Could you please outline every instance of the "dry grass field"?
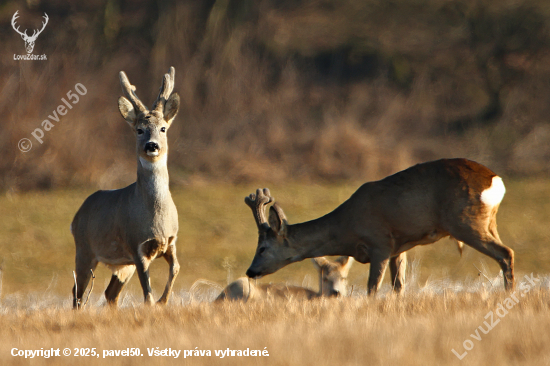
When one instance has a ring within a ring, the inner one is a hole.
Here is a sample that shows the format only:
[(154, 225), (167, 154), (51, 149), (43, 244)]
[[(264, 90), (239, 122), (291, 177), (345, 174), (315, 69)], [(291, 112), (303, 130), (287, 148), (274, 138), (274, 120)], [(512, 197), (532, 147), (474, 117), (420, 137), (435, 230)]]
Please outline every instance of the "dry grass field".
[[(1, 196), (0, 245), (2, 268), (0, 296), (0, 364), (62, 365), (67, 364), (103, 364), (268, 365), (432, 365), (437, 364), (494, 365), (550, 365), (550, 261), (548, 216), (550, 212), (550, 183), (546, 180), (506, 180), (507, 192), (498, 215), (500, 236), (516, 253), (516, 273), (518, 282), (526, 282), (524, 275), (533, 273), (542, 280), (528, 292), (517, 289), (517, 302), (501, 320), (488, 334), (476, 330), (480, 326), (485, 329), (486, 314), (496, 311), (506, 298), (497, 264), (467, 247), (461, 258), (452, 240), (411, 250), (407, 293), (399, 297), (392, 295), (387, 281), (376, 299), (365, 296), (368, 265), (354, 264), (350, 273), (351, 296), (343, 299), (305, 302), (293, 299), (243, 303), (210, 304), (227, 281), (243, 275), (253, 256), (257, 238), (253, 217), (242, 200), (263, 182), (248, 186), (198, 184), (172, 191), (180, 213), (178, 254), (182, 267), (171, 303), (165, 308), (144, 308), (137, 276), (123, 292), (120, 310), (106, 309), (102, 295), (111, 272), (100, 265), (96, 271), (95, 285), (86, 309), (79, 312), (72, 311), (70, 297), (74, 256), (74, 245), (68, 228), (75, 211), (90, 191), (73, 190)], [(285, 210), (291, 222), (309, 220), (327, 212), (349, 197), (360, 183), (333, 185), (307, 185), (295, 183), (283, 186), (270, 186), (273, 195)], [(287, 267), (261, 281), (280, 281), (317, 288), (316, 273), (309, 260)], [(67, 356), (28, 359), (10, 356), (13, 349), (56, 349), (95, 348), (100, 358)], [(167, 264), (158, 259), (152, 266), (152, 288), (158, 297), (167, 277)], [(270, 356), (215, 356), (215, 350), (267, 350)], [(103, 358), (103, 350), (123, 350), (137, 347), (144, 356)], [(182, 350), (178, 358), (148, 356), (148, 349)], [(211, 350), (211, 356), (184, 356), (183, 350), (193, 350)], [(450, 350), (462, 354), (472, 341), (473, 347), (461, 361)], [(494, 284), (478, 273), (477, 266)]]
[[(170, 365), (174, 364), (195, 365), (413, 365), (550, 365), (550, 316), (549, 282), (547, 277), (542, 286), (529, 292), (500, 319), (495, 313), (506, 296), (501, 292), (491, 293), (479, 288), (474, 292), (445, 292), (437, 294), (430, 291), (413, 292), (401, 297), (389, 295), (373, 299), (362, 296), (354, 296), (339, 300), (318, 300), (307, 302), (292, 299), (264, 302), (212, 304), (204, 302), (193, 302), (149, 309), (138, 305), (115, 310), (103, 307), (93, 307), (77, 312), (57, 306), (36, 310), (2, 310), (0, 333), (0, 360), (1, 364), (26, 365), (100, 365), (105, 364), (128, 365), (141, 364)], [(94, 348), (99, 357), (60, 356), (47, 359), (37, 358), (31, 360), (10, 355), (13, 349), (70, 349), (74, 355), (75, 348)], [(215, 350), (267, 350), (269, 356), (216, 356)], [(144, 356), (102, 358), (105, 350), (124, 350), (137, 347)], [(178, 358), (148, 356), (148, 350), (160, 349), (182, 350)], [(183, 359), (184, 350), (211, 351), (211, 356), (189, 356)], [(463, 355), (465, 340), (470, 340), (474, 346), (460, 361), (451, 350)], [(475, 329), (481, 326), (487, 331), (484, 321), (496, 324), (487, 334)], [(492, 310), (494, 319), (484, 318)]]

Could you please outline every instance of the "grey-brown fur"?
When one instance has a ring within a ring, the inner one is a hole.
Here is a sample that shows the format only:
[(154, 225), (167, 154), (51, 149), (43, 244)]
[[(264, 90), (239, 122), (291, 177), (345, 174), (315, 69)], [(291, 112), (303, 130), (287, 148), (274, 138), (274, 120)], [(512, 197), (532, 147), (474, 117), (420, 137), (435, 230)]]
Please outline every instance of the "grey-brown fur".
[(353, 258), (342, 256), (333, 261), (323, 257), (311, 259), (318, 272), (319, 280), (319, 293), (303, 287), (281, 284), (263, 284), (257, 285), (246, 277), (241, 277), (227, 286), (220, 294), (215, 301), (218, 302), (226, 300), (243, 300), (262, 299), (270, 297), (283, 298), (290, 298), (313, 299), (323, 296), (330, 297), (347, 295), (347, 277), (350, 269), (353, 262)]
[(131, 128), (136, 136), (137, 169), (137, 181), (125, 188), (107, 191), (98, 191), (88, 197), (77, 212), (71, 225), (76, 247), (76, 256), (77, 294), (73, 286), (73, 306), (77, 307), (81, 300), (90, 278), (90, 269), (95, 269), (99, 262), (103, 263), (114, 272), (105, 293), (108, 303), (116, 305), (121, 291), (136, 269), (143, 290), (145, 303), (153, 303), (148, 270), (150, 262), (157, 257), (164, 257), (169, 265), (169, 279), (159, 303), (167, 303), (179, 266), (176, 254), (176, 241), (178, 230), (178, 214), (169, 190), (169, 176), (166, 162), (168, 150), (167, 131), (177, 113), (179, 106), (179, 95), (173, 92), (175, 71), (172, 66), (169, 74), (165, 74), (159, 95), (151, 111), (147, 110), (135, 93), (135, 87), (131, 85), (125, 73), (120, 71), (120, 81), (126, 97), (120, 97), (118, 102), (120, 112)]

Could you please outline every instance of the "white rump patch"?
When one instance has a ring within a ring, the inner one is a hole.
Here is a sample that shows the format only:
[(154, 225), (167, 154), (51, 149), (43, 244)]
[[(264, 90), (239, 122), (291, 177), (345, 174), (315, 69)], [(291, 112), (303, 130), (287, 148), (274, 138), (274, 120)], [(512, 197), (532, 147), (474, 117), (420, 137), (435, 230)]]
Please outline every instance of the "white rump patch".
[(502, 200), (506, 191), (504, 184), (500, 176), (495, 176), (492, 180), (492, 185), (481, 193), (481, 201), (485, 204), (492, 207), (498, 205)]

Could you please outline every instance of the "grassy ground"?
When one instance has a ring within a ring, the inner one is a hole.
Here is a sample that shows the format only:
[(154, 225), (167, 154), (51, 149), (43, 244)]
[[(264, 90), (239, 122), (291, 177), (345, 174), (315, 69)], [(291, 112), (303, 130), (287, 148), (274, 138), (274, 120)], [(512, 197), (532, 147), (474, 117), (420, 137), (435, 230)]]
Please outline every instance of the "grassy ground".
[[(98, 267), (94, 290), (87, 308), (79, 313), (70, 310), (74, 246), (69, 230), (72, 217), (90, 191), (79, 190), (1, 196), (0, 247), (3, 263), (0, 284), (0, 364), (150, 364), (232, 364), (313, 365), (324, 364), (415, 365), (436, 364), (501, 365), (531, 364), (550, 365), (549, 337), (550, 279), (546, 274), (550, 272), (548, 241), (550, 230), (546, 222), (550, 212), (550, 182), (543, 180), (507, 181), (507, 193), (499, 213), (499, 231), (504, 242), (515, 250), (518, 282), (528, 273), (540, 274), (543, 281), (518, 302), (490, 333), (481, 335), (481, 341), (472, 338), (488, 311), (495, 311), (505, 298), (496, 263), (467, 247), (461, 258), (454, 243), (446, 241), (412, 250), (407, 292), (401, 297), (392, 296), (386, 281), (378, 298), (369, 298), (364, 294), (369, 265), (355, 264), (350, 273), (350, 283), (354, 288), (352, 296), (344, 299), (301, 302), (296, 300), (215, 305), (209, 303), (230, 278), (242, 276), (253, 256), (257, 238), (253, 217), (242, 200), (255, 186), (200, 185), (172, 191), (180, 213), (178, 253), (182, 267), (171, 303), (165, 308), (143, 308), (137, 276), (123, 293), (122, 309), (115, 311), (103, 307), (103, 292), (111, 273), (104, 267)], [(273, 195), (285, 210), (290, 221), (297, 222), (315, 218), (329, 211), (346, 199), (360, 184), (351, 183), (328, 186), (291, 184), (270, 187)], [(28, 360), (10, 355), (14, 347), (19, 349), (80, 348), (95, 348), (101, 358), (64, 357)], [(286, 267), (262, 281), (284, 281), (316, 288), (316, 272), (308, 261)], [(181, 359), (148, 356), (147, 348), (184, 350), (211, 350), (212, 356)], [(216, 357), (213, 350), (250, 348), (264, 351), (266, 346), (270, 357)], [(167, 265), (158, 259), (152, 267), (152, 286), (160, 294), (167, 276)], [(124, 349), (137, 346), (145, 356), (136, 358), (118, 357), (103, 359), (103, 350)], [(474, 347), (461, 362), (450, 350), (463, 354), (465, 340), (472, 340)], [(496, 283), (493, 288), (484, 277), (478, 277), (477, 265)]]
[[(38, 192), (0, 197), (0, 207), (4, 208), (0, 216), (0, 262), (3, 261), (3, 296), (40, 291), (69, 297), (74, 267), (74, 243), (68, 227), (74, 214), (82, 202), (92, 191), (76, 191)], [(247, 186), (215, 185), (195, 186), (172, 191), (179, 212), (180, 224), (178, 255), (182, 268), (175, 286), (176, 291), (190, 288), (197, 279), (205, 279), (225, 286), (228, 279), (242, 276), (251, 262), (257, 244), (257, 232), (251, 212), (242, 200), (260, 184)], [(550, 228), (547, 223), (550, 212), (550, 182), (546, 180), (529, 180), (517, 181), (506, 179), (507, 193), (499, 211), (499, 231), (504, 242), (516, 251), (516, 273), (550, 273), (550, 248), (547, 244), (550, 240)], [(494, 261), (467, 246), (461, 258), (453, 241), (443, 240), (438, 243), (413, 249), (410, 258), (421, 262), (419, 280), (449, 278), (455, 280), (475, 279), (478, 274), (476, 267), (485, 266), (488, 275), (496, 275), (500, 270)], [(328, 212), (349, 197), (360, 183), (327, 186), (295, 184), (280, 186), (270, 186), (273, 195), (284, 209), (291, 223), (312, 219)], [(286, 267), (263, 281), (285, 281), (316, 286), (316, 273), (309, 260)], [(167, 264), (161, 259), (151, 265), (153, 289), (160, 295), (167, 277)], [(355, 264), (350, 273), (350, 283), (356, 286), (365, 286), (368, 276), (368, 265)], [(101, 266), (96, 271), (94, 294), (99, 296), (105, 289), (111, 271)], [(126, 293), (139, 295), (138, 277), (132, 279)]]
[[(37, 311), (3, 311), (0, 315), (0, 363), (18, 365), (104, 365), (150, 365), (213, 365), (416, 365), (550, 365), (550, 317), (550, 297), (547, 277), (542, 291), (538, 286), (523, 297), (517, 294), (518, 302), (505, 312), (501, 308), (505, 300), (504, 292), (476, 291), (438, 295), (429, 291), (410, 293), (402, 297), (390, 296), (371, 298), (363, 296), (305, 302), (299, 300), (214, 304), (193, 302), (185, 306), (171, 305), (162, 308), (128, 307), (118, 310), (101, 307), (91, 307), (79, 312), (54, 307)], [(61, 349), (69, 348), (72, 355), (30, 360), (11, 356), (14, 347), (20, 350)], [(211, 350), (211, 356), (193, 356), (183, 359), (183, 351), (178, 358), (149, 356), (148, 350)], [(215, 350), (267, 350), (269, 357), (216, 357)], [(143, 356), (102, 358), (105, 350), (124, 350), (137, 347)], [(93, 348), (100, 357), (74, 357), (75, 348)], [(495, 326), (486, 334), (479, 329), (489, 330), (484, 321)], [(459, 360), (452, 350), (464, 358)], [(486, 317), (491, 311), (493, 318)]]

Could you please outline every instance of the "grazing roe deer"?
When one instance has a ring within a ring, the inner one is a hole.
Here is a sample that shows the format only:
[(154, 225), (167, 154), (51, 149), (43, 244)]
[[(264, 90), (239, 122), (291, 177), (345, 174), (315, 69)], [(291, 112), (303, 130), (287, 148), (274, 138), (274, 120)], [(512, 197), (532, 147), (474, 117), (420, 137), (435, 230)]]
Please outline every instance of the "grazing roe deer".
[(319, 293), (303, 287), (280, 284), (264, 284), (256, 285), (250, 282), (249, 278), (245, 277), (241, 277), (227, 286), (220, 294), (215, 301), (218, 302), (225, 300), (245, 300), (265, 298), (270, 296), (282, 298), (298, 298), (311, 299), (324, 296), (328, 297), (341, 296), (347, 296), (347, 277), (354, 259), (346, 256), (342, 256), (333, 261), (327, 259), (323, 257), (311, 259), (318, 272), (319, 276)]
[(378, 181), (365, 183), (352, 196), (333, 211), (318, 219), (294, 225), (289, 225), (281, 208), (275, 203), (270, 207), (269, 224), (265, 218), (265, 206), (273, 201), (267, 188), (245, 198), (245, 202), (252, 208), (259, 231), (258, 244), (254, 259), (246, 273), (248, 277), (255, 278), (272, 273), (289, 264), (303, 259), (328, 255), (342, 255), (351, 256), (361, 263), (370, 263), (368, 286), (369, 294), (377, 292), (389, 261), (394, 286), (400, 289), (404, 286), (404, 274), (406, 267), (405, 251), (419, 245), (431, 244), (444, 237), (450, 236), (495, 259), (503, 271), (505, 288), (509, 290), (514, 288), (514, 251), (501, 243), (497, 230), (496, 217), (499, 205), (505, 193), (505, 188), (501, 178), (481, 164), (464, 159), (443, 159), (414, 166)]
[(73, 292), (74, 297), (73, 306), (78, 307), (90, 279), (91, 272), (101, 261), (114, 272), (105, 293), (108, 303), (116, 305), (121, 291), (136, 269), (138, 274), (146, 303), (153, 303), (148, 269), (151, 261), (161, 255), (169, 264), (169, 279), (159, 303), (166, 303), (179, 270), (179, 265), (176, 255), (176, 240), (178, 229), (178, 214), (169, 190), (169, 179), (167, 165), (168, 144), (167, 139), (167, 131), (176, 115), (180, 104), (180, 99), (178, 93), (173, 93), (175, 70), (171, 67), (169, 73), (164, 75), (163, 81), (159, 94), (150, 111), (144, 106), (135, 93), (135, 86), (131, 85), (126, 75), (122, 70), (119, 74), (122, 88), (128, 99), (120, 97), (118, 101), (119, 110), (136, 135), (137, 165), (137, 181), (125, 188), (106, 191), (98, 191), (88, 197), (77, 212), (71, 225), (76, 247), (76, 282)]

